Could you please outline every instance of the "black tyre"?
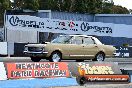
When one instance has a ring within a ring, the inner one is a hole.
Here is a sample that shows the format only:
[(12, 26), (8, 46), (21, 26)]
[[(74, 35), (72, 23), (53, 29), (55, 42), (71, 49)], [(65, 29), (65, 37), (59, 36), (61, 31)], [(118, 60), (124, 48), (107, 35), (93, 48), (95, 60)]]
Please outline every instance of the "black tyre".
[(77, 83), (81, 86), (83, 86), (87, 81), (85, 77), (76, 77), (76, 79)]
[(104, 61), (105, 57), (105, 54), (102, 52), (101, 52), (97, 54), (93, 60), (94, 61)]
[(41, 58), (35, 57), (30, 57), (33, 62), (38, 62), (42, 59)]
[(84, 60), (82, 59), (77, 59), (76, 62), (84, 62)]
[(61, 53), (56, 51), (57, 52), (53, 52), (50, 57), (49, 60), (51, 62), (60, 62), (62, 58), (62, 54)]

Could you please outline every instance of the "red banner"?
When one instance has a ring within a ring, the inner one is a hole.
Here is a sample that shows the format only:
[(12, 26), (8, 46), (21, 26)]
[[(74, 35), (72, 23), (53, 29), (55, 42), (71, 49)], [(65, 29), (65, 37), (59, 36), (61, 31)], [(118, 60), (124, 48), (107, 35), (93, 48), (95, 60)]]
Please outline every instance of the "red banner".
[(8, 78), (12, 79), (23, 78), (44, 78), (59, 77), (69, 77), (69, 72), (68, 68), (67, 63), (61, 62), (60, 63), (46, 62), (35, 63), (29, 62), (31, 63), (4, 63), (6, 64), (7, 74)]

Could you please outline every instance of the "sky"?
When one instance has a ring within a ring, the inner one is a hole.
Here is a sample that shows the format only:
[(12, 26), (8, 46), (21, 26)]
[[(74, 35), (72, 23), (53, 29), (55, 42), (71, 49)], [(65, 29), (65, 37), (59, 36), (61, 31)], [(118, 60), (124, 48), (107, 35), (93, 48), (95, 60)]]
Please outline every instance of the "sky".
[(115, 5), (121, 5), (122, 7), (126, 7), (128, 9), (132, 9), (132, 0), (113, 0)]

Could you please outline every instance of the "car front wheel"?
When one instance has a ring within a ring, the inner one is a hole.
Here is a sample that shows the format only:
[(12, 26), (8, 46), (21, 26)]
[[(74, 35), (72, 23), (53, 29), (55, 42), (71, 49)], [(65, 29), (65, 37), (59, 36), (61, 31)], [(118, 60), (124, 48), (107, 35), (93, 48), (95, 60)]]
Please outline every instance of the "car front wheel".
[(60, 62), (62, 58), (62, 57), (61, 53), (57, 52), (53, 52), (50, 57), (49, 61), (52, 62)]

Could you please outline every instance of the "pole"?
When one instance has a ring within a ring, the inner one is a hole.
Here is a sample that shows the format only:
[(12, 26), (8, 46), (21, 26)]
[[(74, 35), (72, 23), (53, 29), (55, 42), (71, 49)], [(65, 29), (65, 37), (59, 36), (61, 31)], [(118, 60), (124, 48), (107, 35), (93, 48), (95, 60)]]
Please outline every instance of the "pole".
[(4, 40), (6, 43), (7, 39), (7, 34), (6, 21), (6, 11), (5, 9), (4, 16)]

